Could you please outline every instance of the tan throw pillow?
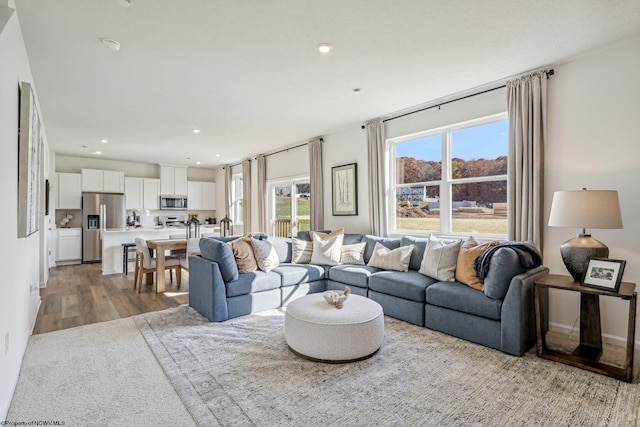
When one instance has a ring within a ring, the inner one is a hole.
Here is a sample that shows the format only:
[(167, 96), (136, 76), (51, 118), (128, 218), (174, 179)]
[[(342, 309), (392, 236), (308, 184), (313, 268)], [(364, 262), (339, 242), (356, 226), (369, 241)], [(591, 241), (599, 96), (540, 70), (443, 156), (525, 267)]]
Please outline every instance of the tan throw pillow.
[(313, 242), (299, 239), (295, 237), (292, 237), (292, 263), (297, 264), (308, 264), (311, 262), (313, 247)]
[(386, 270), (402, 271), (404, 272), (408, 271), (409, 264), (412, 251), (413, 251), (414, 245), (402, 246), (396, 249), (390, 250), (378, 242), (376, 242), (372, 255), (367, 265), (370, 266), (380, 268)]
[(475, 259), (483, 253), (487, 249), (498, 244), (498, 241), (494, 241), (480, 245), (471, 235), (465, 242), (459, 250), (455, 275), (455, 279), (460, 282), (478, 290), (483, 290), (483, 282), (477, 277), (474, 265)]
[(343, 236), (341, 237), (340, 238), (341, 243), (344, 235), (344, 228), (340, 228), (340, 229), (335, 230), (328, 234), (320, 232), (312, 231), (309, 232), (310, 239), (313, 243), (314, 237), (314, 236), (318, 236), (323, 240), (328, 240), (334, 237)]
[(319, 233), (315, 233), (313, 239), (313, 250), (310, 263), (320, 265), (339, 265), (340, 263), (342, 242), (342, 236), (335, 236), (327, 240), (325, 240), (319, 236)]
[(342, 264), (365, 265), (364, 260), (364, 251), (366, 246), (366, 242), (360, 242), (362, 243), (351, 244), (342, 246), (340, 262)]
[(231, 248), (238, 268), (238, 273), (249, 273), (258, 269), (257, 263), (255, 258), (253, 249), (251, 243), (251, 237), (247, 236), (228, 242), (228, 244)]
[(461, 243), (460, 239), (448, 244), (434, 236), (430, 236), (429, 241), (425, 250), (419, 271), (423, 275), (428, 276), (441, 281), (454, 281), (457, 261)]

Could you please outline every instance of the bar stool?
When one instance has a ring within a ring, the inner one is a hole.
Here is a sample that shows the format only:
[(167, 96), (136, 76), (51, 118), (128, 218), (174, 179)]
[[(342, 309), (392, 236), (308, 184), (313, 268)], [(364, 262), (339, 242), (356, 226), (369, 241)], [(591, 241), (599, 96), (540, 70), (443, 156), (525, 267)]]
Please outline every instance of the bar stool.
[(136, 243), (122, 243), (123, 251), (123, 271), (125, 275), (128, 275), (128, 264), (131, 262), (135, 262), (136, 260), (134, 256), (134, 258), (130, 258), (130, 254), (133, 253), (135, 254), (136, 250)]

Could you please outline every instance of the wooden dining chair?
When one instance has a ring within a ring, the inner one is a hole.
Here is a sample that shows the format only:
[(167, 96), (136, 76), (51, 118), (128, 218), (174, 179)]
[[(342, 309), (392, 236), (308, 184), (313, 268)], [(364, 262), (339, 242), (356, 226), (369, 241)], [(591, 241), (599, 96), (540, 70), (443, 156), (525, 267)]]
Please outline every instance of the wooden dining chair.
[[(139, 293), (141, 292), (142, 284), (142, 279), (145, 274), (156, 272), (156, 258), (151, 256), (145, 240), (141, 238), (136, 238), (136, 264), (134, 278), (134, 291), (137, 287)], [(170, 275), (170, 282), (173, 283), (173, 271), (176, 271), (176, 281), (179, 288), (181, 284), (181, 268), (179, 258), (167, 257), (165, 259), (165, 271), (169, 269)]]
[(186, 256), (179, 258), (180, 262), (181, 269), (182, 269), (188, 272), (189, 270), (189, 255), (195, 255), (200, 254), (200, 248), (199, 246), (200, 238), (189, 238), (187, 245)]

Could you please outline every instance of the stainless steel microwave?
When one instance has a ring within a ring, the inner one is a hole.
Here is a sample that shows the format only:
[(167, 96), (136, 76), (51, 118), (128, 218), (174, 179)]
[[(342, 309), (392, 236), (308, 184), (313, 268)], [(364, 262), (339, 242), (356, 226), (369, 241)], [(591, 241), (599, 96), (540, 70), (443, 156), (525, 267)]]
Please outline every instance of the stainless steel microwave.
[(187, 196), (160, 196), (160, 210), (187, 210)]

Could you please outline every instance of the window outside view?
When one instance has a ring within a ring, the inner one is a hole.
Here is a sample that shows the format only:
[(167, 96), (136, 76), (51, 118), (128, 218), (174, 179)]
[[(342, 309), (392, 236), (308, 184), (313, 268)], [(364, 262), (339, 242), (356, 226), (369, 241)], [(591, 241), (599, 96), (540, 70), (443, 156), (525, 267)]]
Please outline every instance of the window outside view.
[[(495, 235), (507, 235), (507, 172), (508, 120), (503, 119), (462, 128), (451, 126), (433, 134), (395, 143), (395, 194), (396, 198), (395, 219), (395, 230), (427, 232), (488, 234)], [(451, 153), (448, 157), (442, 153)]]
[(299, 231), (310, 231), (310, 184), (307, 182), (279, 185), (274, 187), (275, 207), (275, 226), (274, 235), (277, 237), (289, 237), (296, 234)]

